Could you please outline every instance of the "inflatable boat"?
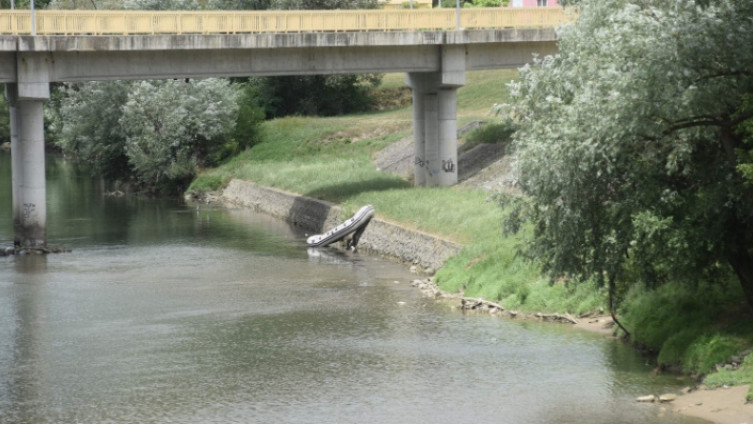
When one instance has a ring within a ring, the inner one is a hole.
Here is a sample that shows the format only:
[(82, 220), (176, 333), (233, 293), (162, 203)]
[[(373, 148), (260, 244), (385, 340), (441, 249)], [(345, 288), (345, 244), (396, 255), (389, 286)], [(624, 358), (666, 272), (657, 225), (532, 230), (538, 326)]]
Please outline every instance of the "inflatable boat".
[(322, 247), (342, 240), (353, 233), (352, 239), (348, 242), (348, 248), (355, 248), (361, 235), (372, 218), (376, 209), (371, 205), (366, 205), (360, 209), (350, 218), (341, 224), (322, 234), (314, 235), (307, 238), (307, 245), (313, 247)]

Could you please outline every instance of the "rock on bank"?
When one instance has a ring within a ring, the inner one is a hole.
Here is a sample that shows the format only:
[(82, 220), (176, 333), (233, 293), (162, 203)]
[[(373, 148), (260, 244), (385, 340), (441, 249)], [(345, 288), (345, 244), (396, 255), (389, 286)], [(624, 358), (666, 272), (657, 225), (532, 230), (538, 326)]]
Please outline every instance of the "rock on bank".
[[(277, 189), (258, 186), (252, 182), (235, 179), (222, 191), (221, 198), (225, 202), (247, 207), (286, 220), (292, 224), (312, 233), (321, 233), (341, 223), (348, 218), (342, 208), (332, 203), (303, 196)], [(420, 266), (423, 270), (437, 269), (443, 265), (445, 260), (460, 251), (462, 246), (444, 239), (377, 218), (373, 218), (359, 241), (359, 248)]]

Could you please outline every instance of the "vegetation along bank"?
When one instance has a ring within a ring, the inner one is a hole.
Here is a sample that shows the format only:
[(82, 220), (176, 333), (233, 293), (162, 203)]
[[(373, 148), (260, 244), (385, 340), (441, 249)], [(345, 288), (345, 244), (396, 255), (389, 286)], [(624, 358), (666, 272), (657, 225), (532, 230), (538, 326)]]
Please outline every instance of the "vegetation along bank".
[[(195, 180), (191, 190), (216, 189), (235, 177), (341, 204), (349, 213), (366, 203), (374, 204), (380, 217), (454, 241), (466, 247), (436, 272), (435, 280), (443, 290), (486, 299), (509, 309), (527, 312), (589, 314), (602, 308), (613, 311), (622, 326), (618, 332), (655, 357), (658, 369), (679, 369), (714, 386), (753, 382), (750, 350), (753, 338), (749, 284), (751, 255), (753, 197), (750, 177), (753, 79), (753, 55), (747, 47), (753, 32), (748, 20), (753, 2), (659, 1), (649, 7), (641, 2), (615, 0), (604, 2), (582, 1), (579, 22), (561, 31), (560, 57), (543, 59), (521, 72), (491, 71), (469, 75), (468, 84), (459, 91), (459, 125), (485, 119), (491, 123), (464, 137), (466, 151), (481, 140), (502, 143), (499, 151), (514, 150), (514, 161), (503, 157), (476, 175), (476, 185), (465, 182), (454, 188), (413, 188), (407, 180), (376, 168), (380, 152), (410, 136), (410, 110), (406, 107), (377, 112), (326, 118), (289, 117), (268, 121), (261, 126), (262, 142)], [(398, 90), (403, 76), (385, 76), (382, 90)], [(517, 172), (493, 172), (513, 163)], [(499, 191), (513, 180), (517, 190)], [(710, 66), (705, 52), (719, 59)], [(489, 105), (495, 104), (498, 114), (489, 114)]]

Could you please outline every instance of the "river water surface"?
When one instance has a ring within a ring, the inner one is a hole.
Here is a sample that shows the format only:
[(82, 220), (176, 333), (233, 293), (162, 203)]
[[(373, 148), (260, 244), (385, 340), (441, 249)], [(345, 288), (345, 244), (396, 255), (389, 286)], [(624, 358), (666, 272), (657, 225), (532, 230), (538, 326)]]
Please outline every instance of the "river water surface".
[[(251, 211), (188, 205), (181, 201), (105, 196), (103, 186), (77, 173), (61, 159), (48, 157), (48, 244), (72, 249), (71, 253), (0, 258), (0, 423), (599, 423), (700, 423), (670, 414), (657, 406), (634, 403), (635, 396), (677, 391), (683, 383), (670, 376), (651, 376), (646, 361), (625, 345), (562, 326), (502, 320), (485, 316), (466, 316), (422, 296), (408, 284), (413, 277), (404, 266), (360, 253), (347, 255), (330, 249), (307, 250), (303, 233), (285, 223)], [(13, 245), (9, 153), (0, 153), (0, 248)]]

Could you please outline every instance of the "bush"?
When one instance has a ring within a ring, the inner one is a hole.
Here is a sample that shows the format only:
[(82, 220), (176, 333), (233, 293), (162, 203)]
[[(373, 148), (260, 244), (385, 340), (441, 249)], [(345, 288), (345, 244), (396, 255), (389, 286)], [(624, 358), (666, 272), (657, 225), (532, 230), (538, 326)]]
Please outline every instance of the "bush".
[(218, 190), (224, 187), (228, 182), (226, 178), (219, 175), (201, 174), (195, 179), (187, 189), (187, 193), (194, 195), (197, 195)]
[(507, 6), (510, 0), (474, 0), (466, 7), (496, 7)]
[(481, 143), (491, 143), (508, 144), (516, 129), (515, 125), (509, 121), (503, 121), (501, 122), (489, 123), (478, 127), (472, 131), (465, 137), (466, 143), (473, 145)]
[(750, 353), (744, 360), (740, 368), (736, 370), (722, 369), (707, 376), (704, 380), (704, 384), (712, 388), (721, 387), (724, 385), (732, 386), (733, 385), (738, 385), (751, 384), (751, 387), (746, 397), (746, 402), (753, 402), (753, 353)]
[(239, 107), (235, 127), (231, 138), (214, 150), (211, 155), (212, 160), (212, 164), (218, 164), (226, 159), (239, 153), (253, 146), (259, 142), (261, 137), (260, 130), (260, 125), (264, 120), (265, 116), (263, 108), (258, 104), (256, 87), (252, 84), (246, 83), (240, 84)]
[(85, 169), (93, 175), (99, 175), (111, 179), (129, 179), (131, 171), (125, 151), (126, 136), (120, 123), (123, 106), (126, 102), (133, 83), (126, 81), (106, 82), (66, 83), (55, 87), (51, 94), (51, 99), (47, 106), (51, 109), (45, 113), (51, 116), (50, 131), (56, 134), (55, 143), (66, 155), (74, 159), (78, 165)]
[(674, 282), (665, 284), (655, 289), (648, 289), (643, 285), (638, 284), (631, 288), (622, 304), (621, 309), (624, 313), (621, 320), (631, 333), (634, 342), (658, 354), (657, 359), (658, 364), (663, 367), (680, 368), (683, 372), (702, 375), (714, 370), (715, 365), (725, 362), (733, 355), (738, 353), (753, 340), (753, 332), (744, 325), (737, 325), (734, 320), (721, 319), (739, 313), (734, 307), (741, 297), (740, 290), (733, 281), (721, 287), (716, 284), (699, 284), (695, 286)]
[(10, 141), (10, 132), (9, 111), (8, 104), (4, 96), (0, 96), (0, 143), (6, 142)]
[(184, 189), (196, 175), (199, 167), (212, 164), (211, 158), (223, 150), (225, 142), (234, 130), (238, 113), (237, 90), (225, 79), (206, 79), (187, 82), (174, 80), (160, 81), (144, 81), (137, 83), (128, 96), (128, 100), (123, 107), (120, 124), (126, 133), (125, 151), (136, 178), (145, 190), (168, 192)]
[(729, 358), (738, 353), (745, 347), (745, 341), (739, 337), (728, 334), (720, 334), (719, 332), (709, 335), (703, 335), (696, 337), (688, 347), (683, 360), (685, 367), (685, 371), (697, 374), (704, 375), (714, 370), (716, 365), (726, 362)]
[[(441, 7), (444, 8), (456, 8), (457, 4), (456, 0), (441, 0)], [(463, 7), (471, 6), (474, 3), (470, 0), (460, 0), (460, 6)]]
[(264, 107), (267, 118), (281, 117), (294, 115), (313, 116), (333, 116), (370, 110), (373, 103), (371, 96), (372, 89), (379, 85), (382, 76), (378, 74), (367, 74), (363, 75), (349, 74), (337, 75), (288, 76), (258, 78), (254, 80), (257, 87), (258, 103)]

